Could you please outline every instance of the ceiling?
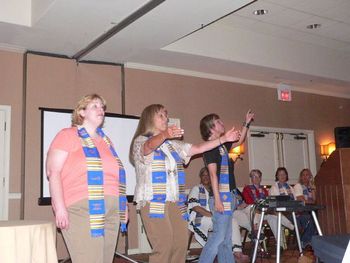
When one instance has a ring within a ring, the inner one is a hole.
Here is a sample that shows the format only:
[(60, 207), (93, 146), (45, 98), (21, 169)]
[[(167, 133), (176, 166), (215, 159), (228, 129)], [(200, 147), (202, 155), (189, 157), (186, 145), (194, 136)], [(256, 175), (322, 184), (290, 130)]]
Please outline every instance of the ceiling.
[[(346, 98), (350, 98), (350, 0), (215, 0), (98, 0), (0, 0), (0, 49), (22, 51), (27, 50), (76, 57), (83, 60), (123, 63), (128, 67), (204, 77), (267, 87), (275, 88), (281, 83), (287, 84), (294, 90)], [(267, 14), (258, 16), (253, 14), (255, 10), (267, 9)], [(322, 24), (318, 29), (308, 29), (307, 25)], [(90, 50), (86, 48), (95, 43), (96, 47)], [(149, 12), (139, 15), (148, 8)], [(81, 51), (89, 51), (80, 56)], [(109, 33), (117, 31), (115, 35)]]

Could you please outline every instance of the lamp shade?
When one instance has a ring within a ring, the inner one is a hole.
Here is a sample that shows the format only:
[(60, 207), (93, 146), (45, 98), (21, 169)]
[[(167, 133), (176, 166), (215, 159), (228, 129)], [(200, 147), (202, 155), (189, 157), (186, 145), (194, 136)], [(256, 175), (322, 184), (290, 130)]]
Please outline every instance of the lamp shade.
[(240, 145), (230, 150), (230, 153), (232, 154), (239, 155), (237, 156), (244, 154), (244, 148), (243, 144)]
[(320, 148), (321, 156), (327, 156), (328, 154), (328, 145), (320, 145)]
[(336, 147), (335, 143), (333, 142), (332, 142), (328, 144), (328, 156), (331, 155), (332, 152), (335, 151)]
[(336, 148), (336, 146), (334, 142), (331, 142), (331, 143), (324, 145), (320, 145), (320, 149), (321, 155), (322, 156), (326, 158), (328, 158), (328, 157)]

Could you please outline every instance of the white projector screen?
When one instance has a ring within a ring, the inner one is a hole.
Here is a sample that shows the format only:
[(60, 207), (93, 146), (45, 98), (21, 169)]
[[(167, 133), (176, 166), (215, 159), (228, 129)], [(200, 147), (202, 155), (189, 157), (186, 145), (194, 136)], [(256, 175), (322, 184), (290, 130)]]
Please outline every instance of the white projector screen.
[[(103, 129), (108, 137), (110, 138), (126, 170), (126, 192), (129, 202), (132, 200), (136, 183), (135, 169), (130, 162), (129, 157), (129, 153), (131, 141), (137, 127), (139, 121), (139, 117), (134, 116), (106, 113), (105, 118), (104, 127)], [(41, 111), (41, 124), (42, 122), (41, 131), (41, 195), (39, 199), (39, 205), (51, 205), (51, 199), (49, 190), (49, 186), (46, 174), (45, 165), (47, 152), (52, 141), (56, 135), (60, 130), (71, 126), (71, 116), (72, 110), (53, 109), (45, 108), (39, 108)]]

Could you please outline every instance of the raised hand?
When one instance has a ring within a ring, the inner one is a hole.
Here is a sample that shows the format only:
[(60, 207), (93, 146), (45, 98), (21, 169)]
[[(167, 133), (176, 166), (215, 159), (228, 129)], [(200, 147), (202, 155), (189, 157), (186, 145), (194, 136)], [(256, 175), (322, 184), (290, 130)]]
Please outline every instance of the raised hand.
[(254, 119), (254, 115), (255, 115), (251, 110), (250, 108), (246, 114), (246, 118), (245, 122), (248, 124), (252, 122)]
[(180, 128), (179, 129), (176, 125), (172, 125), (170, 126), (169, 126), (165, 132), (165, 136), (167, 139), (171, 139), (178, 138), (182, 137), (184, 133), (184, 130)]
[(225, 141), (229, 142), (238, 141), (240, 139), (241, 133), (240, 131), (236, 130), (235, 131), (235, 127), (232, 127), (231, 129), (227, 131), (224, 135), (225, 139)]

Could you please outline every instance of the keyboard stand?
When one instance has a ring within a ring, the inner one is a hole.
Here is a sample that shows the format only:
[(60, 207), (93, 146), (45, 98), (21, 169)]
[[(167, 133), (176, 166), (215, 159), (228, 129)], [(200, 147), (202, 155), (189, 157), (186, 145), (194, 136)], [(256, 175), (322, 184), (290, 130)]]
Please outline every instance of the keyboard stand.
[(277, 233), (276, 256), (276, 263), (280, 263), (280, 253), (281, 231), (281, 222), (282, 212), (289, 211), (287, 212), (292, 212), (293, 221), (300, 255), (303, 255), (303, 251), (301, 246), (300, 235), (297, 223), (296, 218), (295, 212), (302, 211), (311, 211), (312, 216), (314, 221), (319, 235), (321, 236), (323, 235), (321, 231), (319, 223), (316, 215), (315, 210), (320, 209), (320, 206), (305, 206), (305, 208), (301, 207), (300, 208), (282, 207), (271, 208), (263, 207), (258, 209), (261, 211), (261, 216), (258, 227), (258, 231), (254, 246), (254, 250), (252, 259), (252, 263), (254, 263), (257, 257), (258, 241), (261, 234), (264, 216), (268, 210), (277, 212), (277, 220), (278, 218), (277, 224), (278, 228), (277, 229)]

